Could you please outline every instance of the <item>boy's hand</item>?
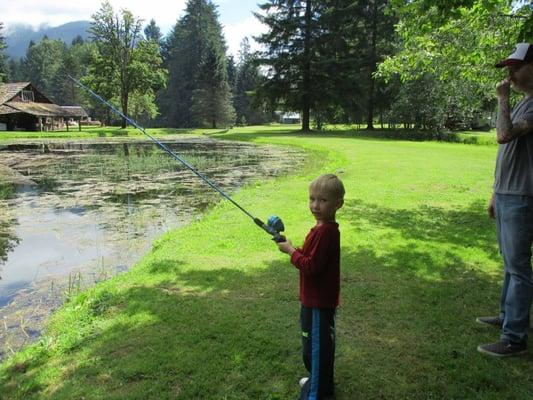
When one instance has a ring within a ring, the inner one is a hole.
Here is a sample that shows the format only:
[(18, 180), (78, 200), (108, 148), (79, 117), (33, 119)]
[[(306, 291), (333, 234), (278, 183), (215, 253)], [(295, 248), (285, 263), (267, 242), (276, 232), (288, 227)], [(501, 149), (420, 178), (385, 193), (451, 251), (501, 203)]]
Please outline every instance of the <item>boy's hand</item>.
[(277, 244), (280, 251), (287, 254), (291, 255), (294, 253), (295, 249), (292, 244), (290, 240), (285, 240), (287, 241), (275, 243)]

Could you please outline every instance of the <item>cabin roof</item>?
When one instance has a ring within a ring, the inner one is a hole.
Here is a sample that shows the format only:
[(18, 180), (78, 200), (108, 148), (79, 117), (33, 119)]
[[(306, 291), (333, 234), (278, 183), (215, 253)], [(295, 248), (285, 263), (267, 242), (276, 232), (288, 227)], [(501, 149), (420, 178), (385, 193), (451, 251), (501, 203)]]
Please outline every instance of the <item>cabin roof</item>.
[(55, 117), (53, 116), (70, 117), (77, 117), (78, 114), (65, 108), (55, 104), (49, 103), (21, 102), (9, 102), (3, 105), (7, 106), (15, 110), (15, 112), (21, 112), (32, 115), (39, 116), (48, 116)]
[(86, 117), (90, 116), (88, 114), (83, 107), (79, 106), (61, 106), (62, 109), (66, 110), (69, 114), (70, 116), (75, 117)]
[(14, 83), (8, 83), (0, 84), (0, 105), (7, 102), (14, 97), (21, 91), (31, 84), (30, 82), (16, 82)]

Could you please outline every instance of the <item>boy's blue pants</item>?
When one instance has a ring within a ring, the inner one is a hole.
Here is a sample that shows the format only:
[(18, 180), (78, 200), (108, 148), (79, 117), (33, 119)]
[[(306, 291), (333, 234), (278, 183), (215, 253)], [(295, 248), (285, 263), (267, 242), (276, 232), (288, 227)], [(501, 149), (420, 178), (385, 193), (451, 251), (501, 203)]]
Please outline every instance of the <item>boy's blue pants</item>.
[(300, 395), (299, 400), (319, 400), (334, 394), (334, 364), (335, 342), (335, 308), (327, 309), (309, 308), (302, 305), (301, 309), (302, 349), (304, 364), (310, 375), (309, 379), (302, 388)]

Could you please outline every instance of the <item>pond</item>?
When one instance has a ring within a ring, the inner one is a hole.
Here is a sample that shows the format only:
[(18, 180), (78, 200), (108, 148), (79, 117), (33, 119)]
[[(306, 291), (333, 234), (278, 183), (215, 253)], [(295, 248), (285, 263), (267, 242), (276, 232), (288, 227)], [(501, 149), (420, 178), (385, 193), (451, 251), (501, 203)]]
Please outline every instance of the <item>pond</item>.
[[(204, 210), (222, 199), (220, 195), (152, 143), (123, 138), (115, 141), (24, 143), (4, 144), (0, 146), (0, 259), (0, 360), (38, 338), (49, 314), (70, 297), (87, 287), (126, 270), (150, 249), (153, 240), (167, 230), (182, 226), (199, 217)], [(289, 172), (303, 161), (303, 155), (293, 150), (271, 146), (261, 146), (203, 138), (180, 137), (164, 143), (231, 195), (246, 183)]]

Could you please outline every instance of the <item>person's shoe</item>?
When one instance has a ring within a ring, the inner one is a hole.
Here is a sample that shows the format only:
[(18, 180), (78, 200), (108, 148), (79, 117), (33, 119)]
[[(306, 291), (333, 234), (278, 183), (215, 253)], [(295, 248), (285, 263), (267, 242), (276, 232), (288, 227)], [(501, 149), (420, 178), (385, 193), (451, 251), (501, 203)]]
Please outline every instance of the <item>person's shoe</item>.
[(304, 377), (300, 379), (299, 382), (299, 386), (302, 387), (304, 386), (309, 379), (308, 377)]
[(501, 328), (503, 324), (503, 320), (498, 316), (489, 316), (485, 317), (480, 317), (476, 318), (476, 322), (480, 323), (481, 324), (488, 325), (496, 327)]
[(523, 354), (527, 352), (527, 344), (519, 344), (501, 340), (501, 341), (493, 343), (481, 345), (480, 344), (477, 348), (478, 351), (485, 354), (496, 357), (508, 357)]

